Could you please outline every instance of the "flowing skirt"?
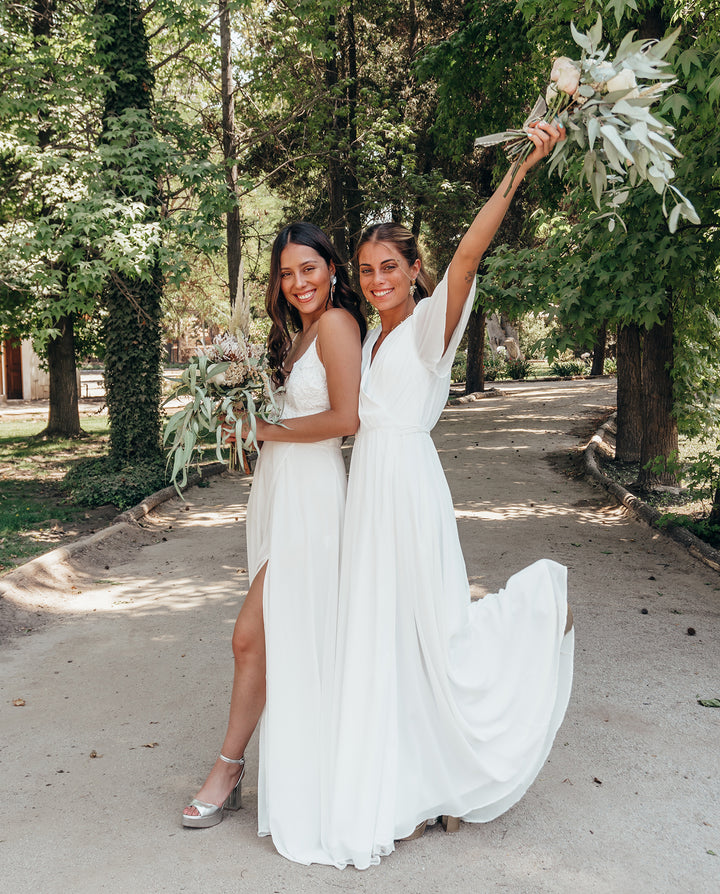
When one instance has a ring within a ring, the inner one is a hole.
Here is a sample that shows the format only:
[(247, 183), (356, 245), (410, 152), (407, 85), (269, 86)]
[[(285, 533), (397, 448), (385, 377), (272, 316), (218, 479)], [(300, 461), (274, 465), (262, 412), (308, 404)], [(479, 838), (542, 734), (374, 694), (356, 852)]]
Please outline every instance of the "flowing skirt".
[(573, 633), (566, 635), (566, 568), (549, 560), (539, 561), (512, 576), (503, 590), (472, 603), (450, 493), (433, 443), (428, 433), (361, 429), (354, 446), (346, 511), (339, 607), (336, 670), (329, 734), (331, 758), (323, 839), (329, 863), (366, 868), (394, 849), (394, 841), (409, 834), (421, 820), (448, 813), (476, 823), (492, 820), (520, 799), (544, 764), (568, 703), (572, 677)]
[(346, 487), (346, 471), (337, 439), (311, 444), (267, 442), (260, 451), (248, 506), (247, 529), (249, 574), (251, 581), (267, 562), (263, 596), (263, 610), (266, 646), (266, 705), (260, 721), (258, 791), (258, 834), (271, 836), (279, 853), (300, 863), (324, 861), (320, 843), (321, 770), (326, 757), (326, 739), (320, 732), (334, 652), (340, 551)]

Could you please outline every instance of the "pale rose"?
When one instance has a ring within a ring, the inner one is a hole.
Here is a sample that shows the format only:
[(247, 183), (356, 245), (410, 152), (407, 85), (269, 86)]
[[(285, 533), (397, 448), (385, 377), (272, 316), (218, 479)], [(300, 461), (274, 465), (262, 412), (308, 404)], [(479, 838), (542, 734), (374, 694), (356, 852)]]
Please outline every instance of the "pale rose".
[(556, 82), (558, 90), (572, 96), (578, 90), (580, 79), (580, 71), (574, 63), (567, 57), (560, 57), (554, 61), (551, 73), (551, 82)]
[(614, 92), (625, 91), (630, 98), (638, 96), (637, 84), (634, 72), (629, 69), (623, 69), (615, 76), (609, 79), (606, 84), (608, 92)]

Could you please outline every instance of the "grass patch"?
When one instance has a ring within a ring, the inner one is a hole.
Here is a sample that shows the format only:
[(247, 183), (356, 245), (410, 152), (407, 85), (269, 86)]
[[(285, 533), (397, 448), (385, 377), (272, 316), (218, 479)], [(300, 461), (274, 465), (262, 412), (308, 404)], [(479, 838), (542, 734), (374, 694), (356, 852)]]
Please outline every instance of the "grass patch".
[(73, 500), (63, 488), (63, 479), (68, 470), (80, 461), (103, 455), (108, 449), (108, 424), (106, 416), (83, 416), (82, 425), (87, 434), (85, 438), (49, 441), (35, 438), (46, 426), (46, 419), (0, 421), (0, 573), (56, 545), (70, 535), (82, 533), (96, 520), (86, 507)]

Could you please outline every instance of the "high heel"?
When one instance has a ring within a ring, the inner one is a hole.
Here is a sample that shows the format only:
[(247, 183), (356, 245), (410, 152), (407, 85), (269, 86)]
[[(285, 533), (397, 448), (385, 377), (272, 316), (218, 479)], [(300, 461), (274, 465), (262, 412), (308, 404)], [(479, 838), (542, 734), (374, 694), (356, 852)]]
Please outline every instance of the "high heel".
[(417, 839), (421, 837), (425, 833), (428, 822), (426, 819), (416, 826), (415, 830), (407, 836), (398, 840), (401, 841), (409, 841)]
[(442, 815), (439, 819), (446, 833), (454, 833), (460, 830), (460, 819), (461, 818), (447, 815)]
[(226, 763), (241, 766), (240, 775), (235, 785), (222, 805), (211, 804), (194, 798), (187, 806), (197, 808), (198, 816), (182, 814), (182, 823), (183, 827), (200, 828), (208, 828), (220, 823), (223, 818), (223, 809), (236, 810), (241, 807), (241, 784), (245, 771), (245, 760), (244, 756), (239, 759), (231, 759), (219, 754), (220, 759)]

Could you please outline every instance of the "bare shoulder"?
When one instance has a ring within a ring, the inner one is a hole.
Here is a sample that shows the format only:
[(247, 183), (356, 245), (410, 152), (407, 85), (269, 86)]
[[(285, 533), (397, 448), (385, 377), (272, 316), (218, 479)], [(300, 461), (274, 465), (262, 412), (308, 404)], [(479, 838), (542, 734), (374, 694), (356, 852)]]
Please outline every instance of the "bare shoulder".
[(331, 307), (323, 313), (318, 325), (318, 335), (321, 342), (328, 339), (346, 339), (353, 338), (360, 342), (360, 333), (358, 323), (354, 316), (348, 311), (342, 308)]

